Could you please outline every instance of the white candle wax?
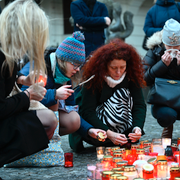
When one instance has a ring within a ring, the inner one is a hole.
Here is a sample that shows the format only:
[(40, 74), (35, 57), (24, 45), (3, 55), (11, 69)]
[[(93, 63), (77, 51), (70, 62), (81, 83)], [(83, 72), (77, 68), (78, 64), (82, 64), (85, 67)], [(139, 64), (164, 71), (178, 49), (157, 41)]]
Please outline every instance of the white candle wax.
[(103, 159), (104, 154), (97, 154), (97, 160), (99, 160)]
[(95, 179), (95, 172), (96, 166), (94, 165), (87, 165), (87, 177), (91, 179), (91, 178), (94, 179)]
[(171, 138), (163, 138), (162, 141), (162, 145), (164, 149), (168, 146), (172, 145), (171, 144)]
[(124, 176), (127, 176), (128, 178), (128, 180), (133, 180), (133, 179), (138, 177), (137, 171), (132, 171), (134, 172), (124, 172)]

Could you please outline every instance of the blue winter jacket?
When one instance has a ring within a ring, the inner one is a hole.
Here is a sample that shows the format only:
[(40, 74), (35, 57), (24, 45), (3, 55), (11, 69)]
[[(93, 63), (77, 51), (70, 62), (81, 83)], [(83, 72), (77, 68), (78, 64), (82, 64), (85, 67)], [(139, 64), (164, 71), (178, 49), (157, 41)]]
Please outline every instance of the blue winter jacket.
[[(77, 0), (73, 2), (72, 2), (70, 7), (71, 13), (72, 18), (73, 16), (74, 22), (74, 31), (80, 31), (84, 34), (85, 38), (84, 44), (85, 44), (86, 57), (87, 56), (91, 53), (91, 52), (95, 50), (100, 46), (104, 44), (105, 38), (104, 30), (107, 26), (104, 17), (109, 17), (107, 7), (102, 3), (97, 1), (94, 6), (93, 11), (92, 13), (83, 0)], [(82, 29), (78, 29), (80, 28), (76, 26), (76, 22), (79, 26), (81, 26), (84, 28)]]
[[(46, 86), (47, 92), (44, 99), (40, 102), (47, 107), (54, 105), (58, 102), (57, 101), (55, 98), (56, 93), (56, 89), (62, 85), (56, 85), (51, 71), (51, 69), (50, 58), (48, 54), (46, 58), (45, 57), (47, 67), (48, 75)], [(93, 127), (92, 125), (87, 122), (82, 118), (80, 117), (81, 122), (79, 130), (77, 132), (83, 137), (88, 135), (88, 130)], [(21, 73), (26, 76), (29, 74), (30, 63), (29, 62), (20, 70), (20, 74)], [(70, 97), (65, 100), (65, 104), (68, 105), (75, 105), (74, 95), (73, 93)], [(26, 88), (29, 86), (24, 86), (24, 84), (21, 89), (22, 90), (28, 89)], [(71, 81), (69, 81), (68, 84), (71, 84)]]
[[(176, 5), (176, 2), (173, 0), (157, 0), (156, 4), (150, 8), (148, 12), (147, 13), (145, 20), (144, 28), (143, 29), (146, 35), (149, 37), (155, 33), (155, 32), (160, 31), (162, 30), (165, 23), (168, 19), (172, 18), (180, 22), (180, 5), (179, 1)], [(178, 9), (179, 6), (179, 11)]]

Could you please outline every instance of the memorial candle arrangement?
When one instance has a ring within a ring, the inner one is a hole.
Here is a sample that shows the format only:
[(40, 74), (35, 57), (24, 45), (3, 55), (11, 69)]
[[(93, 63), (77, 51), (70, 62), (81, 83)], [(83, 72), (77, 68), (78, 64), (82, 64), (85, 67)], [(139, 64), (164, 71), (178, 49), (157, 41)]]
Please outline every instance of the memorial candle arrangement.
[[(119, 179), (126, 180), (148, 179), (152, 179), (154, 178), (176, 180), (180, 177), (179, 156), (180, 153), (177, 148), (177, 145), (173, 145), (174, 148), (171, 148), (171, 139), (166, 138), (164, 139), (153, 139), (151, 143), (147, 141), (141, 142), (140, 141), (140, 145), (132, 145), (130, 149), (121, 148), (117, 146), (115, 147), (101, 147), (97, 148), (97, 158), (101, 166), (98, 165), (94, 167), (96, 169), (92, 169), (92, 164), (90, 169), (88, 170), (89, 174), (95, 174), (91, 176), (93, 176), (94, 180), (108, 180)], [(102, 168), (96, 168), (100, 166)], [(180, 142), (179, 143), (180, 148)]]

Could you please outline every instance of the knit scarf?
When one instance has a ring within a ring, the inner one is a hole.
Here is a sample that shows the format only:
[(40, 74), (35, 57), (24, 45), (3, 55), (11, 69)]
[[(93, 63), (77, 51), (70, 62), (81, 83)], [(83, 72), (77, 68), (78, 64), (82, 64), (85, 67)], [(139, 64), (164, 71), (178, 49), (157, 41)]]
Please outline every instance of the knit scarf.
[(70, 80), (71, 79), (64, 75), (64, 74), (60, 69), (58, 63), (56, 63), (55, 71), (55, 75), (54, 78), (55, 83), (64, 85), (66, 82)]
[(124, 73), (119, 80), (115, 80), (113, 79), (109, 76), (105, 76), (105, 80), (107, 83), (109, 87), (113, 88), (118, 84), (120, 84), (123, 80), (126, 74), (126, 72), (124, 72)]

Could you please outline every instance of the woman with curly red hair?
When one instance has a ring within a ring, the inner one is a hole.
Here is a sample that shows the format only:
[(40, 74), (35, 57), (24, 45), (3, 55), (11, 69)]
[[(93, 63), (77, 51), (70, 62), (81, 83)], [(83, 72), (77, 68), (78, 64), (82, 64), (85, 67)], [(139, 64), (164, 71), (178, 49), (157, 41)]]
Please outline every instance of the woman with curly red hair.
[[(145, 120), (146, 110), (146, 106), (141, 88), (146, 84), (143, 78), (143, 67), (141, 62), (141, 58), (135, 49), (135, 48), (119, 39), (113, 39), (110, 43), (103, 46), (96, 50), (92, 55), (92, 56), (85, 65), (83, 69), (83, 79), (86, 80), (95, 74), (94, 78), (84, 85), (78, 95), (76, 100), (79, 105), (79, 112), (82, 117), (96, 128), (102, 129), (106, 131), (108, 139), (103, 142), (100, 142), (87, 136), (80, 137), (82, 138), (80, 139), (96, 146), (100, 146), (123, 145), (130, 141), (134, 143), (138, 141), (144, 133), (143, 128)], [(70, 146), (76, 151), (80, 151), (79, 147), (82, 147), (82, 141), (78, 138), (76, 132), (70, 136)]]

